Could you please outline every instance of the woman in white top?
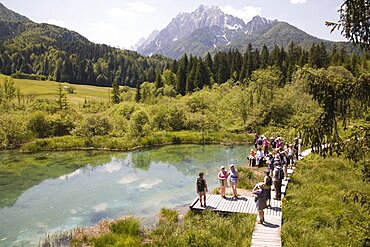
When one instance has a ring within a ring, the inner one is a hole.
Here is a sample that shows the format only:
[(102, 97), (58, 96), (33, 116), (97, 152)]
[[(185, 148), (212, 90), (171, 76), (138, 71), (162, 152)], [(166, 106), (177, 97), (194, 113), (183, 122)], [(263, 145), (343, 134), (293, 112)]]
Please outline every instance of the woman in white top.
[(235, 169), (234, 164), (231, 164), (230, 166), (230, 170), (228, 174), (229, 174), (230, 178), (230, 185), (233, 191), (233, 198), (238, 198), (237, 193), (237, 186), (239, 175), (237, 170)]
[(225, 170), (225, 166), (221, 166), (220, 169), (219, 174), (218, 172), (218, 177), (220, 184), (220, 192), (222, 197), (226, 199), (225, 193), (226, 191), (227, 181), (228, 173), (226, 169)]

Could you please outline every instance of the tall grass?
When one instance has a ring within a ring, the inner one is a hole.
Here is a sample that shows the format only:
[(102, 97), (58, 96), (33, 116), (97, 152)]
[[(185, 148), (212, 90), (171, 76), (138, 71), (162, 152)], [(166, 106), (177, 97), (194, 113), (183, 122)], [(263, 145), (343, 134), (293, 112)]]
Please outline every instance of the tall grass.
[(145, 231), (141, 230), (138, 220), (132, 217), (119, 220), (109, 225), (110, 231), (99, 236), (90, 237), (86, 235), (72, 241), (72, 246), (154, 246), (172, 246), (181, 247), (196, 246), (215, 247), (220, 246), (224, 247), (245, 246), (250, 246), (251, 238), (255, 222), (255, 215), (239, 214), (235, 214), (227, 216), (223, 216), (210, 211), (198, 214), (189, 211), (183, 220), (179, 221), (177, 212), (169, 209), (162, 209), (160, 212), (160, 219), (158, 224), (154, 229)]
[(332, 157), (324, 159), (317, 156), (312, 156), (299, 163), (297, 168), (289, 184), (289, 188), (284, 201), (282, 236), (284, 246), (370, 246), (370, 184), (362, 181), (362, 173), (352, 162), (339, 158)]
[(263, 176), (255, 173), (249, 169), (245, 167), (239, 167), (237, 168), (239, 175), (239, 179), (238, 188), (248, 189), (252, 189), (255, 185), (257, 183), (263, 181)]

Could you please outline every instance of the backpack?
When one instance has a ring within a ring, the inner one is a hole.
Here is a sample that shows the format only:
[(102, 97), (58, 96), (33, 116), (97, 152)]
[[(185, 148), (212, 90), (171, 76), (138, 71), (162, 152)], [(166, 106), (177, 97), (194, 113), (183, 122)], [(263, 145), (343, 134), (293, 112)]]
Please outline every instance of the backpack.
[(257, 141), (258, 146), (259, 145), (262, 145), (263, 143), (263, 139), (261, 138), (260, 137)]
[(266, 185), (271, 186), (272, 184), (272, 179), (269, 175), (268, 178), (266, 182)]
[(279, 178), (280, 180), (284, 179), (284, 173), (283, 169), (279, 169), (279, 176), (280, 174)]
[(197, 177), (197, 191), (199, 192), (203, 192), (205, 187), (204, 179), (199, 177), (198, 179)]
[(274, 171), (274, 178), (278, 180), (280, 180), (284, 179), (284, 172), (282, 168), (274, 168), (277, 169), (277, 172)]

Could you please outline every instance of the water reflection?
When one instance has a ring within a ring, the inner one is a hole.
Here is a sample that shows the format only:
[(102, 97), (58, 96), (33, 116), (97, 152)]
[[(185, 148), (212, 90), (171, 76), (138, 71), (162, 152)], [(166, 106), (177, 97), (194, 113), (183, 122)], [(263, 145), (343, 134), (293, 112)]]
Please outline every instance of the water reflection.
[[(30, 155), (9, 154), (1, 156), (0, 163), (0, 173), (1, 195), (5, 195), (0, 213), (0, 245), (37, 245), (39, 236), (47, 232), (73, 228), (77, 226), (93, 225), (103, 218), (114, 218), (124, 215), (138, 215), (145, 224), (154, 224), (155, 216), (161, 207), (172, 207), (190, 203), (196, 195), (194, 191), (194, 183), (197, 173), (201, 170), (205, 171), (210, 189), (217, 185), (216, 176), (219, 165), (233, 163), (240, 164), (246, 162), (246, 147), (238, 146), (233, 148), (222, 146), (175, 145), (126, 153), (92, 153), (71, 152)], [(10, 189), (19, 186), (14, 192)]]

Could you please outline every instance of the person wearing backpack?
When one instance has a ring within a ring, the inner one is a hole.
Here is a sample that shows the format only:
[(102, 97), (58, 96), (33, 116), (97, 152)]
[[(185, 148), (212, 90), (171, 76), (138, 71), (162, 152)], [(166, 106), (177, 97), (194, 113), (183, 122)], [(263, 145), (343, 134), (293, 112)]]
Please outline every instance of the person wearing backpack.
[(275, 167), (273, 173), (273, 182), (275, 190), (275, 196), (273, 199), (277, 200), (281, 200), (281, 189), (282, 181), (284, 178), (284, 172), (279, 161), (277, 161), (275, 165)]
[[(204, 176), (204, 172), (200, 172), (199, 175), (199, 176), (196, 181), (196, 190), (199, 196), (199, 200), (201, 207), (206, 207), (206, 192), (208, 192), (207, 184), (205, 179)], [(203, 202), (202, 200), (203, 198)], [(204, 205), (203, 203), (204, 201)]]
[(270, 174), (270, 170), (266, 170), (265, 172), (264, 170), (265, 175), (264, 180), (264, 187), (266, 195), (267, 204), (267, 208), (270, 208), (271, 206), (271, 193), (272, 179), (269, 174)]
[(266, 190), (264, 189), (265, 185), (263, 182), (261, 182), (256, 184), (251, 193), (256, 195), (255, 199), (256, 205), (258, 211), (259, 217), (259, 221), (257, 221), (258, 224), (262, 224), (265, 222), (264, 215), (264, 211), (263, 211), (266, 207)]

